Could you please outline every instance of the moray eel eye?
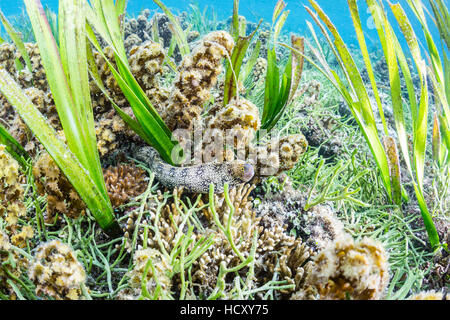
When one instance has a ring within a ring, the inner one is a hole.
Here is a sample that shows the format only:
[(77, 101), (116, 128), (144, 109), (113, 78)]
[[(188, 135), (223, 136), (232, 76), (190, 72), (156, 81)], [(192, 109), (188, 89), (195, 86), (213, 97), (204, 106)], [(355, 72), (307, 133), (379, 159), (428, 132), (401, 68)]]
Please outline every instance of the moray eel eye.
[(244, 164), (242, 168), (242, 180), (246, 182), (250, 181), (253, 178), (254, 174), (254, 169), (252, 165), (250, 164)]

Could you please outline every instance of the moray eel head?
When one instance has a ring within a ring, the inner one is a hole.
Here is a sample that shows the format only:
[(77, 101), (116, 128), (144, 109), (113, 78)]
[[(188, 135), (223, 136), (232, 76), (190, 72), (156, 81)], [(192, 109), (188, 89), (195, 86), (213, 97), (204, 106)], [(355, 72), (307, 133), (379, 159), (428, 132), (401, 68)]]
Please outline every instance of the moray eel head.
[(232, 165), (232, 170), (235, 177), (244, 182), (248, 182), (249, 181), (253, 178), (254, 174), (254, 169), (252, 165), (247, 163), (236, 163)]

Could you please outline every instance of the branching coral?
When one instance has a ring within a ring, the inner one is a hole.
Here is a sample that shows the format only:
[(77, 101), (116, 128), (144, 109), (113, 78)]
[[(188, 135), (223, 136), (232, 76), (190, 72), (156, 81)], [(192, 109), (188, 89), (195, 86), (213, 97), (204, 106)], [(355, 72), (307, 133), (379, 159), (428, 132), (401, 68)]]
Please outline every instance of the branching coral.
[(36, 294), (40, 296), (48, 296), (60, 300), (65, 299), (78, 300), (81, 292), (81, 286), (86, 282), (86, 276), (84, 268), (77, 259), (73, 250), (67, 245), (58, 240), (53, 240), (38, 247), (33, 260), (30, 265), (28, 274), (30, 278), (36, 285)]
[(72, 218), (76, 218), (83, 214), (86, 208), (84, 203), (69, 181), (55, 163), (48, 153), (44, 152), (39, 157), (33, 168), (33, 173), (38, 191), (41, 195), (47, 194), (47, 202), (48, 200), (46, 219), (49, 223), (53, 221), (58, 212)]
[[(280, 291), (285, 294), (290, 294), (294, 290), (302, 286), (310, 264), (308, 260), (312, 252), (306, 244), (302, 244), (301, 240), (287, 234), (286, 227), (283, 222), (273, 217), (266, 216), (258, 218), (252, 208), (253, 204), (249, 195), (255, 186), (245, 185), (231, 190), (227, 193), (215, 196), (215, 205), (208, 208), (207, 217), (215, 221), (215, 225), (210, 227), (210, 232), (214, 232), (214, 239), (215, 245), (208, 250), (194, 265), (193, 279), (200, 283), (202, 290), (206, 290), (204, 294), (209, 292), (216, 285), (217, 277), (220, 277), (222, 265), (228, 269), (236, 268), (254, 251), (253, 262), (248, 266), (254, 276), (254, 283), (248, 285), (256, 287), (261, 287), (275, 279), (284, 283), (285, 288)], [(226, 282), (224, 291), (231, 290), (232, 282)], [(254, 249), (252, 242), (256, 235), (256, 246)]]
[(172, 195), (158, 193), (148, 195), (147, 210), (141, 209), (134, 210), (129, 216), (126, 236), (130, 239), (129, 244), (139, 249), (145, 246), (158, 251), (165, 256), (176, 257), (182, 253), (184, 263), (192, 265), (189, 269), (190, 289), (186, 288), (186, 283), (178, 269), (172, 270), (171, 283), (171, 290), (175, 294), (189, 290), (190, 294), (203, 297), (213, 296), (230, 298), (234, 296), (234, 281), (228, 270), (236, 270), (245, 284), (245, 290), (252, 290), (256, 293), (275, 288), (288, 297), (294, 290), (302, 287), (310, 268), (309, 258), (312, 252), (301, 240), (287, 234), (285, 225), (280, 221), (271, 217), (257, 217), (253, 209), (252, 198), (248, 196), (255, 186), (250, 185), (242, 185), (237, 188), (226, 190), (224, 194), (211, 194), (213, 203), (205, 206), (200, 197), (195, 197), (195, 204), (188, 199), (181, 201), (182, 192), (176, 189)]
[(389, 274), (387, 258), (387, 254), (381, 243), (375, 241), (369, 238), (365, 238), (357, 242), (347, 235), (336, 240), (325, 249), (318, 253), (313, 259), (314, 268), (312, 272), (306, 281), (306, 287), (310, 287), (303, 292), (314, 292), (318, 294), (321, 299), (378, 299), (382, 298), (389, 282)]
[(291, 180), (286, 176), (281, 175), (269, 183), (280, 185), (282, 180), (282, 190), (277, 189), (276, 192), (269, 190), (262, 190), (258, 191), (261, 195), (260, 203), (256, 206), (255, 210), (259, 216), (273, 217), (278, 220), (286, 224), (312, 249), (316, 252), (326, 248), (330, 243), (346, 234), (342, 222), (338, 219), (329, 205), (317, 205), (305, 211), (304, 208), (306, 201), (306, 195), (302, 192), (302, 188), (294, 189)]
[(117, 207), (128, 202), (132, 198), (142, 193), (147, 188), (147, 183), (145, 180), (145, 171), (132, 165), (120, 164), (118, 166), (109, 168), (104, 171), (104, 176), (105, 182), (111, 202), (114, 207)]
[(178, 68), (179, 73), (176, 79), (165, 111), (163, 115), (164, 120), (171, 130), (179, 129), (191, 129), (195, 120), (198, 120), (203, 109), (203, 105), (210, 97), (210, 90), (216, 84), (218, 75), (221, 73), (222, 67), (221, 62), (222, 58), (229, 56), (234, 46), (234, 42), (231, 36), (225, 31), (216, 31), (205, 36), (201, 41), (193, 50), (191, 54), (185, 57)]

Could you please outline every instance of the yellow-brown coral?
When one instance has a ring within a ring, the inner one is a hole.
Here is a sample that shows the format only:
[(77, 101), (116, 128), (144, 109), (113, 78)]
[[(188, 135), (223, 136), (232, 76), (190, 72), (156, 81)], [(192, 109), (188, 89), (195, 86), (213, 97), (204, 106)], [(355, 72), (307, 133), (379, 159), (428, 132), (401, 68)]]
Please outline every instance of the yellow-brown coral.
[(183, 129), (188, 129), (192, 128), (193, 122), (198, 119), (203, 109), (203, 105), (211, 96), (210, 92), (212, 87), (216, 84), (218, 76), (222, 71), (221, 60), (229, 54), (234, 46), (234, 42), (230, 34), (224, 31), (215, 31), (205, 36), (197, 47), (195, 47), (191, 54), (184, 57), (182, 62), (178, 69), (179, 73), (176, 78), (174, 84), (163, 118), (170, 129), (174, 130), (178, 128)]
[[(167, 299), (170, 294), (171, 282), (169, 275), (171, 268), (170, 260), (157, 250), (148, 248), (146, 249), (141, 249), (136, 251), (133, 257), (133, 269), (128, 273), (129, 279), (129, 285), (131, 289), (124, 290), (120, 295), (122, 299), (134, 299), (139, 298), (142, 293), (142, 281), (146, 281), (146, 287), (147, 291), (150, 295), (154, 295), (158, 285), (160, 289), (158, 296), (159, 299)], [(146, 273), (144, 278), (145, 271)]]
[(16, 246), (22, 248), (24, 248), (27, 244), (27, 240), (32, 239), (34, 235), (34, 229), (29, 225), (27, 225), (22, 228), (20, 232), (16, 234), (11, 237), (11, 243)]
[[(407, 298), (409, 300), (443, 300), (444, 298), (444, 294), (441, 292), (437, 292), (433, 290), (429, 290), (431, 291), (424, 291), (414, 294)], [(448, 296), (447, 299), (448, 301)]]
[(313, 271), (308, 278), (306, 286), (310, 286), (319, 295), (321, 299), (352, 299), (359, 300), (378, 299), (382, 298), (389, 281), (387, 254), (381, 243), (366, 237), (360, 241), (356, 242), (348, 235), (336, 240), (325, 249), (317, 254), (313, 259)]
[(24, 197), (24, 190), (22, 186), (24, 182), (24, 175), (20, 173), (20, 167), (16, 160), (15, 160), (8, 154), (4, 145), (0, 145), (0, 216), (6, 221), (8, 225), (14, 229), (17, 223), (19, 217), (26, 215), (26, 209), (23, 203)]
[(292, 169), (298, 161), (300, 157), (307, 149), (308, 143), (304, 136), (299, 133), (275, 139), (274, 139), (266, 144), (251, 149), (249, 157), (252, 162), (257, 169), (254, 176), (263, 176), (278, 175), (285, 171)]
[(29, 278), (33, 281), (36, 286), (36, 294), (41, 297), (48, 296), (60, 300), (66, 299), (75, 300), (79, 299), (81, 292), (81, 285), (85, 283), (86, 279), (85, 270), (79, 261), (78, 261), (74, 252), (70, 247), (59, 240), (53, 240), (38, 247), (33, 260), (30, 265), (29, 274)]
[(162, 66), (165, 59), (165, 55), (164, 50), (159, 43), (150, 42), (146, 42), (141, 45), (134, 47), (130, 52), (129, 63), (133, 74), (150, 100), (159, 111), (162, 111), (161, 106), (168, 98), (169, 94), (167, 90), (162, 87), (158, 80), (158, 76), (162, 73)]
[(233, 98), (227, 106), (218, 110), (208, 123), (208, 129), (220, 129), (224, 135), (227, 145), (233, 146), (238, 149), (247, 147), (253, 138), (255, 133), (260, 127), (259, 109), (251, 102), (243, 98)]
[(0, 230), (0, 266), (4, 266), (0, 268), (0, 290), (8, 295), (10, 299), (15, 299), (15, 294), (11, 287), (7, 282), (11, 275), (14, 277), (19, 277), (21, 274), (18, 258), (12, 250), (8, 235)]
[(41, 195), (47, 194), (47, 213), (45, 218), (48, 223), (52, 223), (57, 213), (61, 213), (72, 218), (76, 218), (83, 214), (86, 208), (84, 203), (72, 185), (59, 168), (48, 153), (44, 152), (40, 156), (33, 168), (33, 173), (38, 191)]

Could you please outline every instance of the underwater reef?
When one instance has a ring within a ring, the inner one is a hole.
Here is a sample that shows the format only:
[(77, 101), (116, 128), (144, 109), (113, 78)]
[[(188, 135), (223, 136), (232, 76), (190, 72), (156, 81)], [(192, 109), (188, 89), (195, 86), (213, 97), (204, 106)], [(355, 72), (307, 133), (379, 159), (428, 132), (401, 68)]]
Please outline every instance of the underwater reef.
[[(428, 156), (424, 169), (423, 190), (419, 194), (406, 159), (390, 159), (388, 171), (397, 169), (403, 202), (395, 204), (395, 174), (391, 174), (392, 192), (387, 192), (372, 150), (340, 91), (313, 65), (325, 62), (329, 65), (339, 65), (330, 48), (320, 51), (324, 59), (315, 55), (314, 38), (306, 34), (293, 35), (281, 28), (283, 23), (250, 21), (236, 14), (224, 21), (209, 21), (197, 9), (175, 15), (162, 5), (162, 12), (145, 9), (136, 16), (120, 15), (120, 47), (105, 35), (100, 24), (93, 23), (87, 41), (87, 56), (82, 103), (89, 100), (88, 129), (96, 156), (87, 160), (98, 161), (101, 181), (83, 192), (73, 181), (62, 161), (45, 143), (0, 84), (0, 125), (8, 135), (0, 135), (0, 299), (90, 300), (95, 299), (215, 299), (376, 300), (387, 299), (450, 300), (450, 256), (447, 246), (450, 239), (450, 186), (448, 155), (441, 146), (439, 160)], [(59, 107), (61, 98), (48, 74), (48, 56), (40, 53), (39, 40), (22, 44), (13, 38), (0, 43), (0, 75), (17, 84), (25, 100), (34, 105), (57, 140), (72, 150), (73, 137)], [(106, 200), (119, 231), (114, 234), (102, 226), (84, 192), (101, 195)], [(373, 77), (388, 85), (393, 66), (386, 63), (381, 51), (372, 51), (369, 58), (377, 62), (370, 71), (362, 66), (362, 79), (369, 84)], [(374, 106), (374, 127), (396, 136), (396, 113), (388, 104), (385, 116)], [(431, 248), (427, 220), (422, 220), (421, 194), (428, 205), (441, 248)], [(424, 79), (414, 72), (411, 83), (402, 78), (400, 97), (406, 99), (411, 90), (421, 91)], [(389, 85), (376, 91), (366, 84), (372, 104), (380, 96), (390, 104)], [(181, 149), (184, 156), (170, 163), (163, 151), (173, 142), (172, 155)], [(70, 71), (62, 69), (70, 91), (75, 87)], [(278, 2), (274, 11), (286, 19), (283, 0)], [(364, 58), (355, 48), (356, 54), (358, 67), (364, 65)], [(431, 111), (438, 112), (437, 99), (433, 94)], [(434, 144), (423, 153), (436, 154)], [(410, 60), (402, 65), (414, 68)], [(162, 140), (168, 131), (172, 139)], [(145, 123), (143, 115), (155, 122)], [(432, 128), (432, 141), (438, 129)], [(86, 165), (79, 157), (76, 164)], [(414, 136), (407, 142), (414, 146)]]

